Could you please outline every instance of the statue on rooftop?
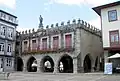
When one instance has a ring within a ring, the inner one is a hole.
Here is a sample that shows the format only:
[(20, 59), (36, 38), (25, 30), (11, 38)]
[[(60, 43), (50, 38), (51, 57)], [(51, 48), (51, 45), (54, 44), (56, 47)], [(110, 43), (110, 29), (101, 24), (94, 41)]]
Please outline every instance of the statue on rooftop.
[(39, 19), (40, 23), (39, 24), (39, 28), (42, 27), (43, 27), (43, 19), (41, 15), (40, 15)]

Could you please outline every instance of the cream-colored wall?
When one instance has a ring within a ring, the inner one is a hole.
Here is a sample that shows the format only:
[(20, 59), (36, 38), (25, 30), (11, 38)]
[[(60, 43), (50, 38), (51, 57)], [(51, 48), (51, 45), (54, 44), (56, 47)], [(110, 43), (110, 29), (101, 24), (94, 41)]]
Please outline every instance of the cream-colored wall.
[[(109, 47), (110, 46), (109, 37), (109, 31), (114, 30), (120, 30), (120, 5), (118, 6), (116, 6), (108, 8), (102, 9), (101, 11), (102, 25), (103, 41), (103, 46), (105, 47)], [(119, 20), (115, 21), (109, 22), (108, 17), (108, 11), (110, 11), (111, 10), (117, 10), (117, 19)]]

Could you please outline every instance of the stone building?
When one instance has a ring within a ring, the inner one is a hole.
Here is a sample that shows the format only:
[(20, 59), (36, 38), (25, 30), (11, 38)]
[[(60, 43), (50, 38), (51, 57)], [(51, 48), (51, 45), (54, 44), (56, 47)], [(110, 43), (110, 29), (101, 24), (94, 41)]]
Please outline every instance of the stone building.
[[(16, 50), (21, 50), (17, 52), (18, 54), (18, 56), (16, 58), (17, 63), (16, 69), (17, 71), (40, 72), (54, 72), (72, 73), (85, 72), (98, 71), (100, 66), (100, 60), (102, 53), (102, 47), (101, 30), (98, 29), (94, 27), (82, 20), (78, 19), (77, 21), (74, 19), (71, 24), (69, 20), (66, 25), (62, 21), (60, 27), (57, 22), (55, 25), (53, 23), (49, 28), (49, 25), (45, 26), (47, 27), (45, 29), (41, 23), (38, 28), (36, 32), (34, 29), (27, 31), (23, 31), (22, 33), (18, 32), (17, 35)], [(37, 64), (37, 68), (33, 68), (32, 65), (34, 62), (35, 60)]]
[(2, 10), (0, 10), (0, 71), (13, 71), (14, 69), (14, 61), (15, 57), (14, 59), (15, 52), (15, 48), (16, 34), (16, 26), (18, 25), (17, 23), (17, 19), (16, 21), (17, 17), (13, 15)]

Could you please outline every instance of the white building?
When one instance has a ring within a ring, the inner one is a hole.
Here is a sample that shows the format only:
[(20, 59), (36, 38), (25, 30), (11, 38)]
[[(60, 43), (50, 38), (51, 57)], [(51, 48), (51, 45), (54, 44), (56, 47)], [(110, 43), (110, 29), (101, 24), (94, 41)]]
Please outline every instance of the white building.
[(16, 21), (17, 21), (16, 19), (17, 17), (4, 11), (0, 10), (0, 71), (13, 71), (14, 69), (14, 60), (15, 48), (16, 34), (16, 26), (18, 25)]
[[(120, 1), (117, 1), (117, 2), (106, 4), (101, 6), (95, 7), (93, 9), (101, 18), (102, 35), (103, 41), (104, 52), (104, 56), (105, 62), (108, 62), (108, 56), (115, 55), (113, 54), (120, 53)], [(117, 63), (119, 62), (116, 62), (113, 64)], [(117, 65), (112, 66), (114, 67)]]

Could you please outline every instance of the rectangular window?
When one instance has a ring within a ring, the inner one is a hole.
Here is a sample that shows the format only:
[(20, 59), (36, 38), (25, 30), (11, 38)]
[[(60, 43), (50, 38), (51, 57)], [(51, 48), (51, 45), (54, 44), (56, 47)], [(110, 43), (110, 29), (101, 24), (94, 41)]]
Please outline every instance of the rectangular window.
[(42, 41), (42, 49), (45, 50), (47, 49), (47, 38), (43, 38)]
[(1, 16), (0, 14), (1, 18), (5, 19), (6, 18), (6, 14), (5, 14), (1, 12)]
[(113, 31), (109, 31), (110, 39), (110, 43), (111, 45), (118, 44), (119, 44), (119, 30), (115, 30)]
[(29, 42), (25, 41), (24, 42), (24, 51), (27, 51), (28, 50), (27, 43)]
[(13, 17), (9, 16), (9, 21), (13, 22)]
[(13, 29), (9, 28), (8, 27), (8, 31), (7, 34), (8, 32), (8, 37), (11, 38), (13, 37)]
[(36, 50), (37, 47), (36, 40), (32, 40), (32, 50)]
[(109, 22), (114, 21), (118, 20), (117, 19), (117, 10), (110, 10), (112, 11), (108, 11), (108, 18)]
[(53, 37), (53, 49), (58, 49), (59, 45), (59, 37), (57, 36), (55, 37)]
[(11, 67), (12, 65), (12, 59), (11, 58), (7, 58), (6, 66)]
[(1, 58), (1, 68), (3, 68), (3, 58)]
[(0, 35), (5, 36), (5, 32), (6, 34), (5, 29), (5, 28), (6, 27), (2, 26), (0, 28)]
[(11, 49), (12, 49), (11, 44), (8, 44), (7, 52), (12, 52)]
[(0, 52), (4, 52), (4, 43), (0, 43)]
[(69, 35), (65, 35), (65, 47), (67, 48), (71, 48), (72, 46), (72, 35), (70, 33)]

